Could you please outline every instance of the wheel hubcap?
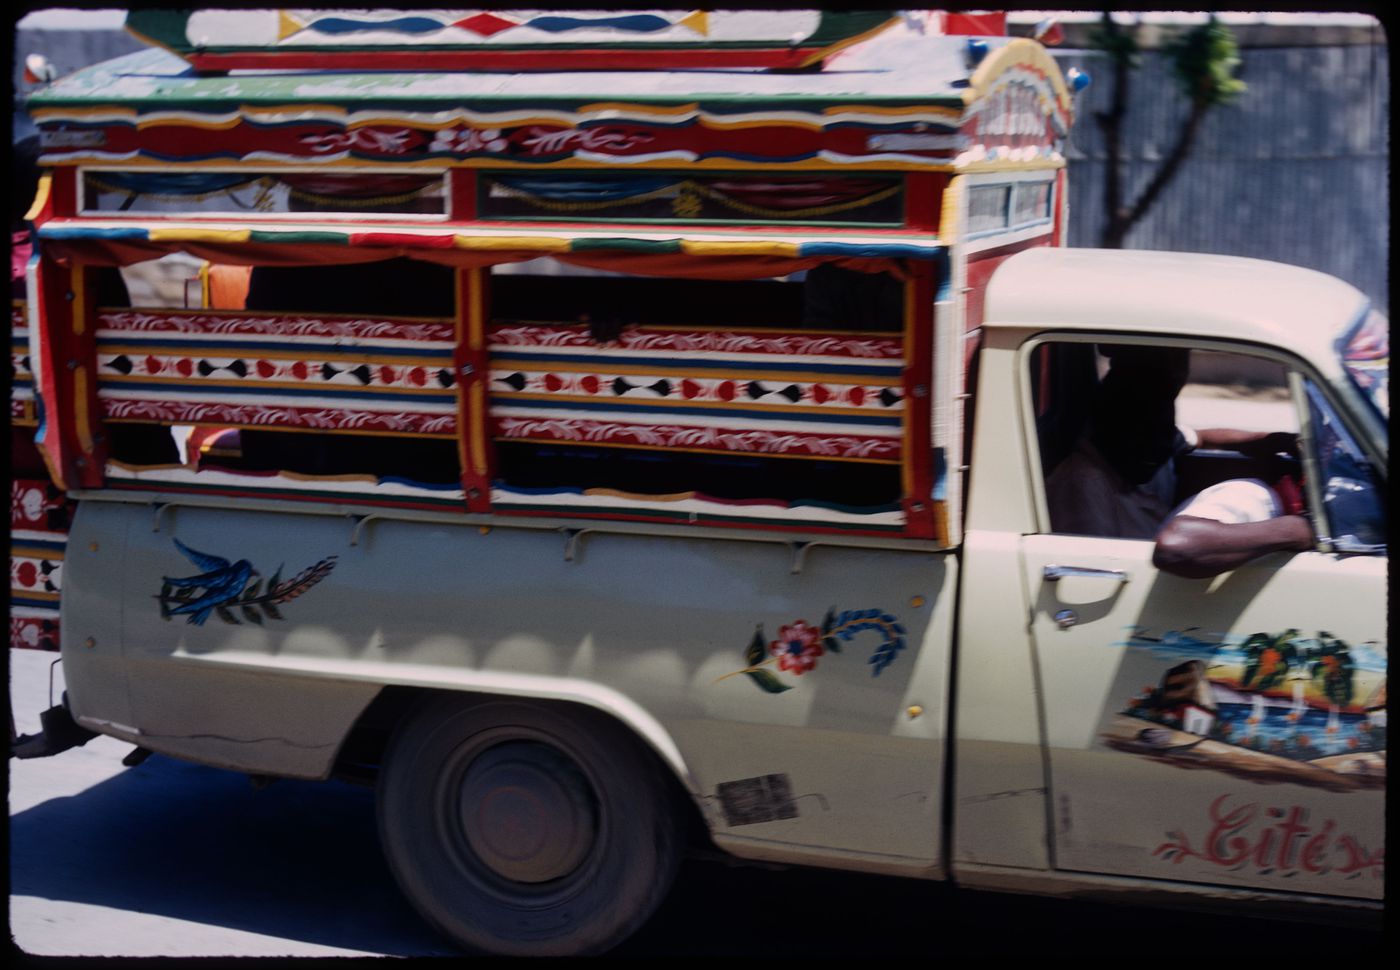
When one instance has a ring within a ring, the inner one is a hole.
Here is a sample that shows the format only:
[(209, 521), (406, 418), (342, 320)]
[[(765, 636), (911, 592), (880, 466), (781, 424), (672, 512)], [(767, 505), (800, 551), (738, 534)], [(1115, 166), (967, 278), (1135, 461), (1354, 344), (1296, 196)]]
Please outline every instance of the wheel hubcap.
[(512, 741), (493, 746), (472, 761), (461, 781), (459, 810), (463, 835), (474, 854), (496, 874), (515, 882), (540, 883), (560, 878), (578, 869), (594, 843), (597, 821), (595, 794), (572, 760), (551, 745), (529, 741)]

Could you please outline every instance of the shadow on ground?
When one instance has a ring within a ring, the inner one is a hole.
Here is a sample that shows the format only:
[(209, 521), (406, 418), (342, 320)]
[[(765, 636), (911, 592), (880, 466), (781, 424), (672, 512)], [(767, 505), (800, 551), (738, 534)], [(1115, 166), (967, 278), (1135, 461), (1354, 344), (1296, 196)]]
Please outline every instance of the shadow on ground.
[(400, 896), (380, 852), (371, 790), (334, 782), (279, 781), (258, 792), (244, 775), (153, 756), (145, 763), (72, 796), (51, 799), (10, 817), (11, 894), (82, 903), (161, 916), (328, 946), (398, 955), (451, 952)]
[[(283, 781), (255, 791), (243, 775), (152, 756), (147, 762), (71, 797), (56, 797), (10, 817), (12, 895), (90, 904), (337, 948), (393, 955), (447, 955), (453, 952), (401, 897), (379, 850), (372, 790), (338, 783)], [(936, 883), (821, 870), (742, 867), (695, 859), (683, 866), (675, 888), (653, 918), (615, 955), (957, 956), (1074, 954), (1124, 959), (1156, 949), (1166, 933), (1219, 956), (1258, 956), (1286, 940), (1291, 957), (1378, 952), (1381, 933), (1216, 914), (1206, 915), (967, 891)]]

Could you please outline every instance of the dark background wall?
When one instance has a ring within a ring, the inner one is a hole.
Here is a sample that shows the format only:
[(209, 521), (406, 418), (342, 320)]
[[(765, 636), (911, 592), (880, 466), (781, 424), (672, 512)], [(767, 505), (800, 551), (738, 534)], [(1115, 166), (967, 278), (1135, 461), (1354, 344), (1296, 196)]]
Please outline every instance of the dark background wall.
[[(1311, 267), (1353, 283), (1381, 307), (1388, 306), (1389, 188), (1389, 50), (1381, 44), (1244, 48), (1239, 75), (1249, 88), (1235, 105), (1214, 109), (1201, 128), (1193, 153), (1144, 220), (1127, 237), (1129, 248), (1200, 251), (1264, 258)], [(1066, 153), (1070, 161), (1070, 246), (1097, 246), (1104, 219), (1104, 144), (1092, 114), (1107, 108), (1111, 93), (1109, 64), (1103, 55), (1090, 51), (1055, 51), (1055, 57), (1065, 71), (1074, 66), (1089, 73), (1094, 82), (1077, 98), (1076, 120)], [(1160, 51), (1150, 50), (1132, 80), (1132, 96), (1124, 127), (1125, 195), (1135, 200), (1172, 144), (1188, 108)]]

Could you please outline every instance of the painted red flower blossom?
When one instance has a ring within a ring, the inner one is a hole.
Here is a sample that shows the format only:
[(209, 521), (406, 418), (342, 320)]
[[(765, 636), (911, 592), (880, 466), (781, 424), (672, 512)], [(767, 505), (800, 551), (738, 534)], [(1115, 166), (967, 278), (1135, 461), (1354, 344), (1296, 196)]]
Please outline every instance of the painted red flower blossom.
[(769, 648), (771, 654), (778, 658), (779, 668), (799, 675), (815, 668), (818, 658), (825, 653), (820, 641), (819, 631), (802, 620), (798, 620), (779, 629), (778, 638), (770, 643)]

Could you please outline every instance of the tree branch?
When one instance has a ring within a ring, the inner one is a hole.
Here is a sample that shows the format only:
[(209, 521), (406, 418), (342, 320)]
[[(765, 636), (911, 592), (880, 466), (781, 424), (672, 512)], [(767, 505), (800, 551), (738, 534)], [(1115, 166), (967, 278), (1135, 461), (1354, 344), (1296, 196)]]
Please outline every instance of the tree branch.
[(1142, 194), (1125, 217), (1123, 229), (1124, 234), (1143, 217), (1161, 193), (1175, 177), (1191, 150), (1201, 124), (1211, 105), (1207, 101), (1193, 100), (1190, 112), (1179, 133), (1176, 143)]

